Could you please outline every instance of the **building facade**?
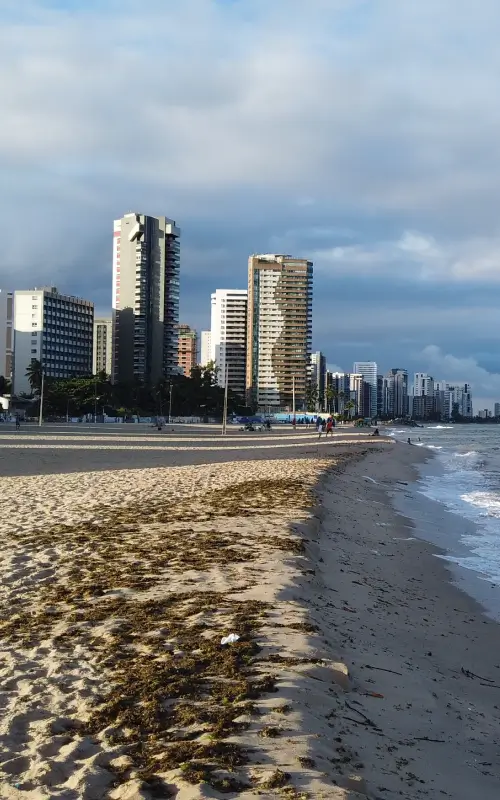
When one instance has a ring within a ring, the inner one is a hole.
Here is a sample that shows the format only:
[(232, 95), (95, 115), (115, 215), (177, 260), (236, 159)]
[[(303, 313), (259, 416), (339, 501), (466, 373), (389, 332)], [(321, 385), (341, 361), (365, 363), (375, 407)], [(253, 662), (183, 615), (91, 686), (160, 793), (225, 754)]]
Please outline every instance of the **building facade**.
[(371, 387), (370, 392), (370, 397), (369, 408), (364, 410), (370, 412), (363, 414), (367, 417), (377, 418), (378, 404), (377, 400), (378, 392), (378, 382), (377, 377), (378, 375), (377, 362), (355, 362), (353, 369), (353, 374), (362, 375), (365, 382)]
[(325, 412), (343, 414), (347, 403), (351, 402), (351, 375), (348, 373), (334, 373), (327, 370), (326, 379), (325, 402)]
[(55, 287), (23, 291), (15, 291), (14, 296), (14, 348), (13, 391), (16, 395), (21, 392), (30, 393), (31, 389), (26, 372), (32, 361), (40, 361), (43, 374), (49, 378), (68, 378), (92, 374), (94, 307), (93, 303), (79, 298), (60, 294)]
[(414, 373), (413, 394), (414, 397), (424, 396), (432, 396), (434, 393), (434, 381), (433, 377), (425, 373)]
[(93, 337), (93, 354), (92, 371), (94, 375), (105, 372), (107, 376), (111, 376), (112, 372), (112, 317), (107, 318), (97, 318), (94, 320)]
[(177, 373), (180, 255), (179, 250), (180, 230), (174, 221), (164, 216), (154, 217), (136, 213), (130, 213), (114, 222), (113, 257), (113, 381), (130, 382), (137, 378), (150, 384)]
[(211, 352), (211, 361), (215, 362), (218, 372), (217, 383), (222, 387), (226, 387), (226, 375), (228, 383), (228, 388), (241, 397), (245, 398), (246, 384), (247, 333), (247, 290), (231, 289), (217, 289), (211, 296), (211, 334), (210, 338)]
[(186, 377), (190, 377), (192, 369), (197, 365), (197, 353), (198, 339), (196, 331), (186, 324), (180, 324), (178, 327), (178, 365), (182, 372)]
[[(310, 367), (309, 378), (311, 385), (315, 392), (317, 409), (322, 410), (324, 410), (326, 386), (326, 358), (320, 350), (311, 354), (310, 361)], [(317, 410), (315, 409), (308, 409), (311, 410)]]
[(201, 331), (200, 338), (200, 366), (205, 367), (211, 360), (211, 331)]
[(494, 416), (496, 417), (500, 417), (500, 404), (499, 402), (495, 402), (494, 407)]
[(384, 378), (384, 386), (383, 390), (384, 398), (383, 406), (385, 414), (392, 418), (397, 418), (406, 417), (409, 411), (408, 394), (408, 374), (406, 370), (398, 368), (394, 368), (389, 371)]
[[(349, 401), (352, 405), (352, 407), (349, 411), (349, 416), (353, 417), (358, 416), (366, 417), (371, 407), (370, 403), (371, 399), (370, 393), (370, 389), (366, 390), (366, 386), (364, 376), (359, 373), (352, 373), (349, 375), (350, 387), (350, 394)], [(367, 401), (367, 393), (369, 397), (368, 404)]]
[(246, 377), (247, 401), (265, 411), (286, 410), (292, 408), (294, 390), (297, 409), (304, 408), (311, 351), (312, 325), (313, 263), (305, 259), (298, 259), (288, 255), (267, 254), (251, 256), (249, 260), (248, 279), (248, 315)]
[(13, 343), (14, 339), (13, 328), (13, 321), (14, 313), (13, 308), (14, 304), (13, 293), (4, 290), (0, 290), (0, 375), (4, 377), (8, 380), (12, 380), (13, 360)]

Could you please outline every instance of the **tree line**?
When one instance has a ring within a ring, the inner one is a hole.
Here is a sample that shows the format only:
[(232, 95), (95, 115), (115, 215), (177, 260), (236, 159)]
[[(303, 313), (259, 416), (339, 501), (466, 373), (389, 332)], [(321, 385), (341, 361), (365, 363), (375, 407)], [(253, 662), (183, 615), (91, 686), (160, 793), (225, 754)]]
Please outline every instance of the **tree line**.
[[(141, 416), (184, 416), (219, 417), (223, 415), (224, 389), (217, 385), (217, 370), (213, 362), (203, 368), (194, 367), (190, 377), (175, 375), (168, 379), (163, 378), (154, 385), (149, 385), (137, 379), (130, 383), (111, 383), (110, 377), (104, 373), (66, 379), (43, 377), (43, 417), (80, 417), (86, 415), (121, 417), (127, 418)], [(33, 402), (38, 406), (42, 387), (42, 368), (39, 361), (34, 360), (28, 367), (26, 375), (30, 384)], [(246, 406), (244, 399), (228, 390), (228, 413), (249, 414), (252, 410)]]

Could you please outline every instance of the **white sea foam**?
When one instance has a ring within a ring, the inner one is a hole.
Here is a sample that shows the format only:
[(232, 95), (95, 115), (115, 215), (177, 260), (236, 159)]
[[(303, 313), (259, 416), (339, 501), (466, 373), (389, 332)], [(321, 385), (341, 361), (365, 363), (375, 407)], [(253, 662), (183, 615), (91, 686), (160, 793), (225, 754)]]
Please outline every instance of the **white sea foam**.
[(427, 429), (443, 430), (452, 429), (455, 427), (453, 426), (449, 426), (438, 425), (434, 426), (427, 426)]
[(486, 516), (500, 517), (500, 493), (489, 491), (477, 491), (475, 492), (467, 493), (461, 495), (461, 499), (470, 504), (478, 508), (486, 510)]

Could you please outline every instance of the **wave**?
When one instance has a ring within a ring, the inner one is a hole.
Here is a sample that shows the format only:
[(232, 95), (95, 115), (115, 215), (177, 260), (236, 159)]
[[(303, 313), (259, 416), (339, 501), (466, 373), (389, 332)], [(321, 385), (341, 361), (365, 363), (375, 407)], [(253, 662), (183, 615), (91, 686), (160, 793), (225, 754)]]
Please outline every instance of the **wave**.
[(485, 491), (476, 491), (461, 495), (462, 500), (472, 505), (486, 510), (485, 516), (500, 517), (500, 496), (498, 493)]
[(437, 425), (435, 426), (427, 426), (427, 429), (446, 430), (455, 428), (453, 427), (455, 426), (449, 426)]

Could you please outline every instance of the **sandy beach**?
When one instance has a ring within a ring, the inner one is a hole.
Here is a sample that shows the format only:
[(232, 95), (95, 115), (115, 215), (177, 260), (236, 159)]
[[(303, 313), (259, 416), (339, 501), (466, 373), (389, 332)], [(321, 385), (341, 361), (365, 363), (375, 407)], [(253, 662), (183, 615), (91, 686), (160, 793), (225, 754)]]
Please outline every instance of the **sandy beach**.
[[(317, 449), (317, 454), (232, 462), (149, 468), (128, 468), (6, 477), (2, 478), (2, 523), (0, 683), (1, 798), (180, 798), (386, 798), (450, 797), (458, 799), (498, 797), (497, 732), (500, 700), (499, 629), (473, 601), (453, 587), (435, 549), (417, 539), (411, 523), (394, 512), (389, 495), (407, 490), (420, 449), (360, 439)], [(239, 637), (232, 643), (220, 643), (232, 633)]]

